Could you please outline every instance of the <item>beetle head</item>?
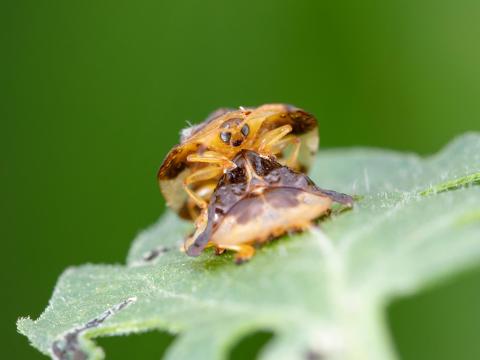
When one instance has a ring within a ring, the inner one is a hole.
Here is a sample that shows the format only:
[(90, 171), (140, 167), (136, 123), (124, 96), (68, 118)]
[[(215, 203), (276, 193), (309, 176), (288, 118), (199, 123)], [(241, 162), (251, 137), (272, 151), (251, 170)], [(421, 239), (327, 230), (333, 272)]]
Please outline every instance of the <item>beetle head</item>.
[(226, 145), (234, 147), (240, 147), (250, 133), (250, 128), (247, 122), (242, 118), (230, 118), (222, 123), (219, 128), (218, 135), (221, 142)]

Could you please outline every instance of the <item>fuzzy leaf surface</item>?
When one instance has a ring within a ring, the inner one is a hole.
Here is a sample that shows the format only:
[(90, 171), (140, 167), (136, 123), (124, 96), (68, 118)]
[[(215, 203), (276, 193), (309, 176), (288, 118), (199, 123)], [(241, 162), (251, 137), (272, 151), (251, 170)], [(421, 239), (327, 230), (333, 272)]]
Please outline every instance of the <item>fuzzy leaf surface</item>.
[(101, 359), (106, 354), (92, 341), (96, 337), (162, 329), (179, 335), (166, 353), (166, 359), (224, 359), (243, 336), (257, 330), (270, 330), (276, 335), (259, 354), (261, 359), (300, 359), (320, 357), (324, 359), (396, 359), (383, 318), (385, 306), (396, 296), (414, 293), (434, 282), (478, 264), (480, 260), (480, 178), (480, 134), (467, 134), (454, 140), (437, 154), (426, 158), (384, 150), (358, 148), (321, 151), (310, 177), (321, 187), (358, 196), (353, 210), (334, 215), (320, 222), (318, 227), (309, 232), (284, 237), (262, 247), (250, 262), (239, 266), (233, 263), (231, 254), (217, 256), (208, 251), (197, 258), (190, 258), (177, 250), (192, 226), (168, 212), (134, 240), (125, 265), (87, 265), (67, 269), (60, 277), (48, 306), (37, 320), (23, 318), (18, 321), (18, 328), (40, 352), (59, 359)]

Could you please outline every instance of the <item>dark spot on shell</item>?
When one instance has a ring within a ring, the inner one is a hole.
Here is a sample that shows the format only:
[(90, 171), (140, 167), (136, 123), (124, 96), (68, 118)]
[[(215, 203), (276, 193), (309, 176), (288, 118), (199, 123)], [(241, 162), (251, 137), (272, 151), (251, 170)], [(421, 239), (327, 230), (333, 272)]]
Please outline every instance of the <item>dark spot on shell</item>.
[(161, 177), (162, 178), (170, 179), (174, 179), (176, 177), (186, 168), (186, 164), (183, 162), (179, 162), (171, 166), (167, 167), (163, 173)]
[[(191, 215), (187, 202), (185, 202), (182, 207), (179, 211), (178, 214), (182, 219), (191, 220)], [(197, 207), (195, 207), (195, 210), (199, 212), (201, 210)]]
[(244, 167), (238, 167), (238, 165), (237, 164), (237, 168), (231, 170), (231, 171), (227, 172), (226, 176), (224, 176), (224, 183), (240, 183), (245, 182), (247, 181), (247, 177), (246, 172)]
[(308, 169), (304, 164), (300, 164), (300, 166), (298, 170), (300, 171), (298, 172), (305, 173), (309, 170)]
[(308, 132), (312, 130), (317, 127), (317, 122), (315, 118), (310, 114), (302, 110), (297, 110), (297, 111), (290, 113), (290, 117), (293, 121), (291, 122), (292, 128), (292, 134), (303, 134)]
[(269, 158), (264, 157), (252, 151), (246, 151), (246, 157), (256, 173), (258, 175), (262, 177), (270, 173), (272, 170), (280, 168), (281, 166), (279, 163)]
[(159, 170), (157, 175), (158, 179), (174, 179), (180, 173), (185, 169), (186, 165), (184, 160), (180, 158), (183, 148), (178, 145), (172, 149), (168, 154)]

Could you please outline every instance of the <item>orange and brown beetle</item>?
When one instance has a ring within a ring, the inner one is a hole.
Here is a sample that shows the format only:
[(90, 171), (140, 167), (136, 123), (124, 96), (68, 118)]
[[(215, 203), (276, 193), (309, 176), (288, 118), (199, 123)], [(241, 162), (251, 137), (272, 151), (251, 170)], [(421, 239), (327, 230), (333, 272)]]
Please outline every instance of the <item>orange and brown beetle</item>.
[(304, 171), (308, 169), (317, 150), (319, 141), (317, 123), (315, 117), (302, 110), (285, 104), (269, 104), (254, 108), (242, 108), (238, 110), (222, 109), (216, 111), (202, 123), (182, 131), (180, 144), (176, 145), (167, 155), (158, 172), (159, 185), (169, 207), (184, 218), (195, 219), (202, 208), (206, 208), (209, 199), (218, 181), (225, 171), (236, 167), (232, 160), (241, 150), (252, 150), (261, 154), (278, 156), (279, 161), (295, 169)]
[(211, 197), (208, 207), (203, 210), (196, 221), (196, 229), (193, 235), (186, 240), (184, 245), (186, 253), (191, 256), (198, 256), (205, 247), (215, 247), (217, 254), (227, 250), (236, 251), (236, 262), (240, 263), (251, 258), (255, 251), (252, 245), (262, 243), (290, 231), (300, 231), (310, 227), (314, 220), (329, 212), (334, 201), (351, 208), (353, 201), (352, 196), (318, 188), (309, 177), (282, 165), (270, 157), (260, 155), (253, 151), (243, 150), (232, 160), (237, 166), (223, 175)]

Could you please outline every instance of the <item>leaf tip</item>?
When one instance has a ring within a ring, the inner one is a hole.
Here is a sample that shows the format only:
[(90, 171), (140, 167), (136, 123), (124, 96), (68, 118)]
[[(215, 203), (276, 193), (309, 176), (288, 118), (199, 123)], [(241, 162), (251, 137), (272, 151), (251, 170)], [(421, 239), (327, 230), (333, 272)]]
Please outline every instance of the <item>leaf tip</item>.
[(24, 335), (28, 335), (27, 334), (32, 327), (34, 323), (34, 321), (28, 316), (26, 317), (22, 317), (18, 318), (16, 323), (17, 331), (22, 334)]

